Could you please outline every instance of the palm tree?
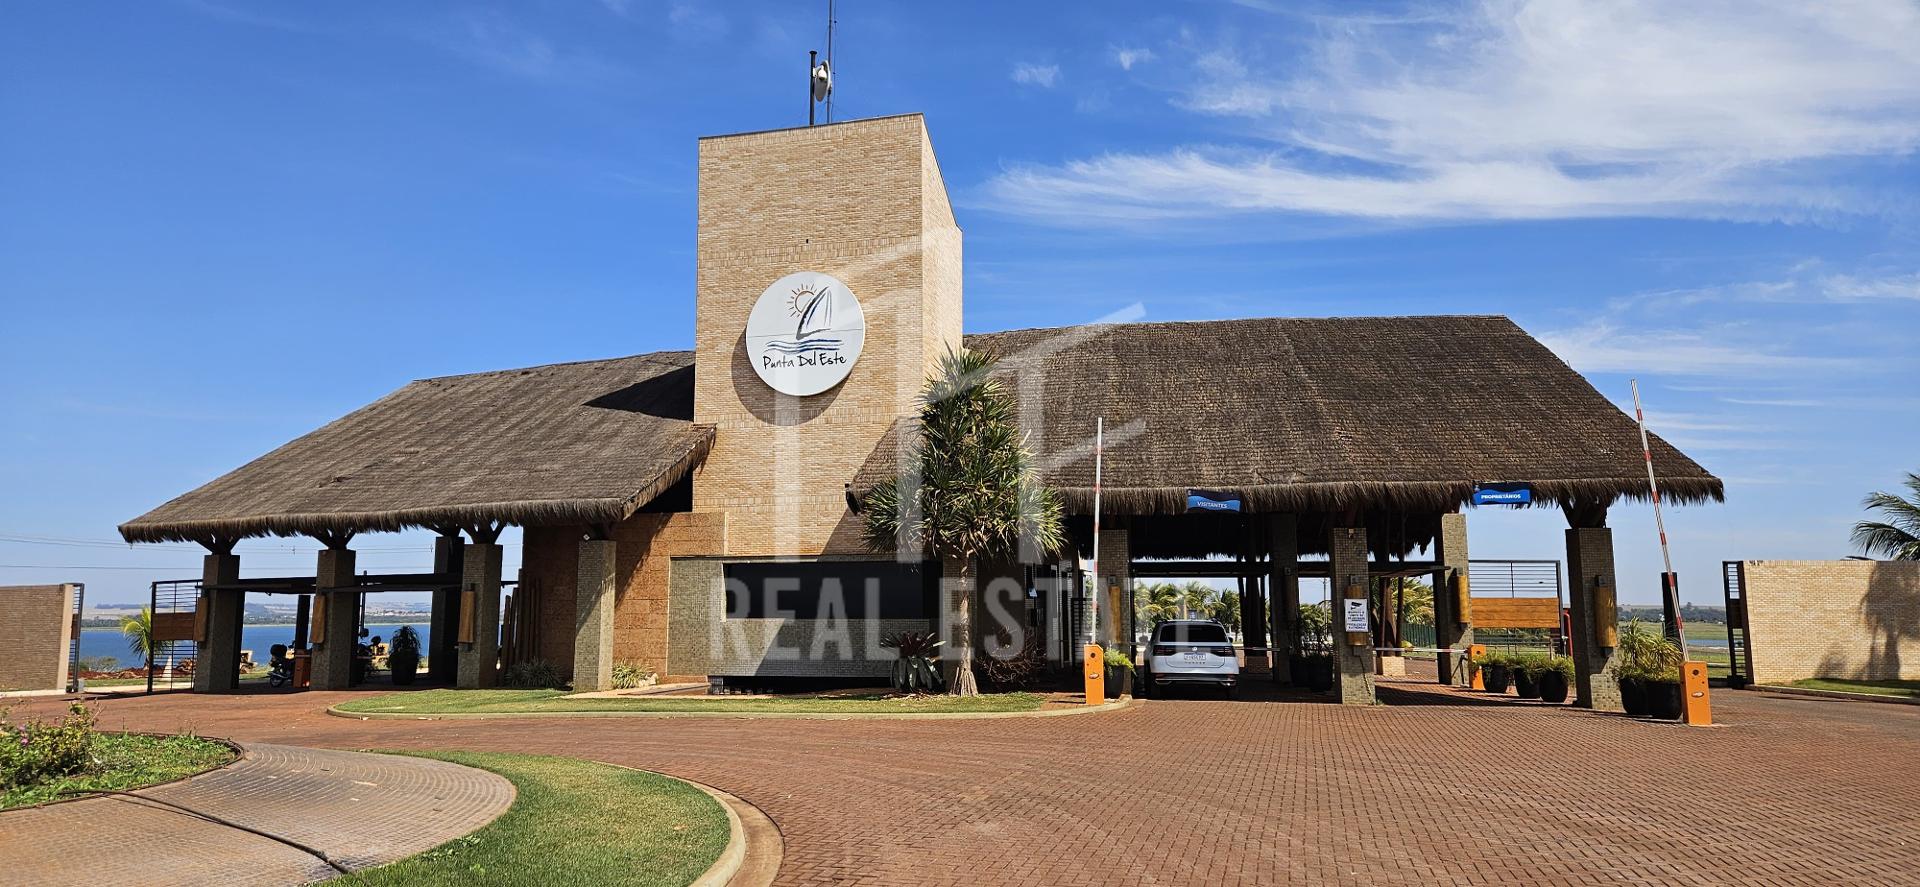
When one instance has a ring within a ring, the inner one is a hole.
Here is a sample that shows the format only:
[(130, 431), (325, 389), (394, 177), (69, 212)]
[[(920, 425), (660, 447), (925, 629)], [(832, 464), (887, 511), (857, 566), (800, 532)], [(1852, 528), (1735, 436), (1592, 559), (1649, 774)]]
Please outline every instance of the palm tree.
[(984, 352), (964, 349), (944, 355), (920, 396), (917, 440), (906, 464), (919, 475), (883, 481), (864, 495), (861, 510), (865, 540), (872, 549), (907, 554), (929, 550), (943, 562), (944, 572), (956, 578), (952, 650), (959, 651), (948, 681), (952, 694), (968, 696), (978, 694), (973, 667), (973, 605), (980, 558), (1014, 556), (1024, 545), (1045, 554), (1062, 548), (1065, 542), (1062, 504), (1056, 495), (1036, 482), (1028, 450), (1017, 424), (1015, 400), (1000, 381), (991, 377), (996, 358)]
[(1865, 498), (1863, 505), (1870, 510), (1881, 512), (1887, 521), (1859, 521), (1853, 529), (1852, 540), (1866, 555), (1879, 555), (1891, 560), (1920, 561), (1920, 472), (1906, 474), (1905, 486), (1913, 493), (1910, 499), (1889, 492), (1874, 492)]
[(1212, 586), (1197, 580), (1190, 580), (1181, 587), (1183, 618), (1210, 618), (1216, 604), (1216, 591)]
[(1165, 582), (1151, 583), (1136, 581), (1135, 588), (1137, 619), (1148, 626), (1160, 621), (1180, 618), (1182, 614), (1182, 592), (1178, 586)]
[(150, 608), (142, 608), (137, 615), (122, 617), (120, 628), (127, 641), (130, 652), (144, 664), (150, 660), (156, 648), (153, 631), (152, 614)]

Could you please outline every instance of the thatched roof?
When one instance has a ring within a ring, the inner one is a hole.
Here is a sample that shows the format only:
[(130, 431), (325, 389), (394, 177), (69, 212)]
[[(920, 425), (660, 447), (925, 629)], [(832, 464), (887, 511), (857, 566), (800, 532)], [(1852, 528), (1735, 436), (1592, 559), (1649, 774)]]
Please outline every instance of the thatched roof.
[[(1434, 513), (1467, 502), (1476, 481), (1530, 481), (1540, 504), (1646, 497), (1644, 468), (1635, 424), (1567, 365), (1505, 317), (1394, 317), (1390, 318), (1272, 319), (1086, 326), (972, 335), (965, 343), (1001, 354), (1003, 373), (1020, 399), (1045, 482), (1063, 493), (1071, 512), (1092, 511), (1092, 418), (1104, 415), (1107, 429), (1103, 508), (1110, 514), (1178, 514), (1188, 487), (1237, 491), (1252, 511)], [(459, 525), (488, 521), (575, 525), (619, 521), (680, 480), (703, 458), (715, 431), (693, 423), (692, 353), (664, 353), (418, 381), (120, 527), (129, 542)], [(1652, 440), (1664, 496), (1679, 503), (1722, 499), (1722, 482), (1665, 441)], [(896, 470), (897, 441), (889, 436), (853, 480), (860, 489)]]
[(163, 541), (348, 530), (395, 530), (412, 526), (460, 526), (495, 521), (523, 524), (594, 524), (621, 520), (687, 475), (712, 443), (713, 428), (692, 424), (692, 352), (665, 352), (634, 357), (419, 380), (119, 527), (127, 541)]
[[(1142, 323), (1012, 331), (968, 336), (965, 344), (1001, 355), (1001, 373), (1020, 399), (1044, 482), (1062, 493), (1072, 513), (1092, 511), (1094, 417), (1106, 418), (1103, 511), (1116, 514), (1183, 513), (1188, 487), (1241, 492), (1249, 510), (1262, 512), (1443, 511), (1469, 501), (1475, 482), (1530, 481), (1539, 505), (1648, 497), (1645, 470), (1636, 424), (1568, 365), (1507, 318), (1495, 315)], [(1651, 439), (1663, 497), (1681, 503), (1723, 499), (1722, 482), (1662, 439)], [(862, 482), (886, 475), (897, 447), (883, 446), (862, 473)]]

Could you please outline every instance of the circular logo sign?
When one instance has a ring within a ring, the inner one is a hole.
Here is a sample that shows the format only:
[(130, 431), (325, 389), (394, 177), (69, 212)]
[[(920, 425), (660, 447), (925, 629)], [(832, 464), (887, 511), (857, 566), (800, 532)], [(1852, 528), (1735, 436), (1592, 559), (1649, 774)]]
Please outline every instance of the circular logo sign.
[(862, 349), (865, 330), (864, 311), (848, 287), (834, 276), (805, 270), (778, 279), (765, 290), (749, 315), (745, 336), (748, 355), (757, 373), (768, 386), (779, 392), (797, 396), (815, 395), (835, 387), (848, 376)]

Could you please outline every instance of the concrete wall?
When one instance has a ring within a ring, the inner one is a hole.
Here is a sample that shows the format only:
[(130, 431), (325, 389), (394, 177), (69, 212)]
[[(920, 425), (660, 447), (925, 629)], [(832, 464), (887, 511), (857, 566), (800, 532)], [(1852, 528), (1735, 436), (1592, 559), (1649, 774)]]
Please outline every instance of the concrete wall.
[(0, 587), (0, 690), (65, 690), (68, 682), (69, 647), (72, 637), (75, 584)]
[(1858, 561), (1767, 561), (1746, 561), (1743, 565), (1755, 678), (1759, 683), (1778, 683), (1813, 677), (1869, 680), (1920, 679), (1920, 562)]
[[(717, 441), (694, 477), (694, 511), (729, 512), (729, 544), (736, 555), (860, 554), (866, 552), (842, 491), (896, 421), (914, 412), (915, 399), (938, 358), (960, 342), (960, 242), (922, 118), (909, 115), (825, 126), (709, 138), (699, 144), (699, 180), (695, 422), (716, 425)], [(772, 281), (802, 269), (831, 274), (845, 282), (861, 303), (868, 327), (862, 353), (847, 380), (831, 391), (803, 399), (777, 394), (763, 383), (747, 360), (743, 327), (754, 304)]]

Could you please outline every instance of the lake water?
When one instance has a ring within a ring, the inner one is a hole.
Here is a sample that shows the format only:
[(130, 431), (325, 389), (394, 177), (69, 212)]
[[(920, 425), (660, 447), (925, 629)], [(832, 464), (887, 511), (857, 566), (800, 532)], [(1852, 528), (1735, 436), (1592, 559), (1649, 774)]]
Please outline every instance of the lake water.
[[(89, 628), (81, 631), (80, 654), (82, 659), (101, 657), (117, 657), (123, 669), (143, 667), (145, 663), (130, 652), (126, 638), (118, 629)], [(275, 644), (291, 644), (295, 626), (288, 625), (247, 625), (243, 627), (241, 648), (252, 651), (255, 662), (266, 663), (271, 646)], [(375, 624), (367, 626), (369, 637), (377, 635), (389, 643), (399, 624)], [(410, 623), (419, 636), (423, 652), (429, 648), (430, 628), (428, 622)]]

